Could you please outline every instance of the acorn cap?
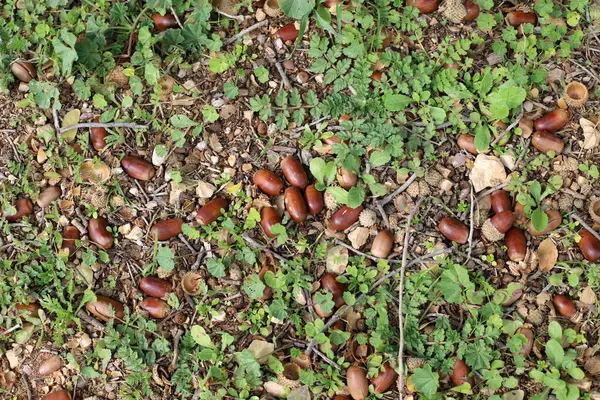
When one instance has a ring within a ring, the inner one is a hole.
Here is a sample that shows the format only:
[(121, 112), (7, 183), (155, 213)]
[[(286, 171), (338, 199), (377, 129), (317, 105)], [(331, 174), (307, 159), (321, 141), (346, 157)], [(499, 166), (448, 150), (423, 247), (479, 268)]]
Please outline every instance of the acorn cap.
[(493, 224), (490, 219), (489, 219), (484, 222), (484, 223), (481, 229), (483, 235), (488, 241), (493, 242), (499, 241), (503, 239), (504, 238), (504, 234), (499, 231), (498, 230)]
[(330, 192), (326, 191), (324, 193), (324, 199), (325, 207), (330, 210), (333, 210), (337, 208), (339, 204), (337, 201)]
[(460, 23), (467, 14), (467, 10), (462, 1), (463, 0), (446, 0), (440, 7), (439, 9), (443, 16), (450, 21), (454, 23)]
[(587, 101), (589, 97), (588, 89), (585, 85), (581, 83), (576, 81), (571, 81), (565, 88), (563, 95), (563, 97), (568, 106), (574, 108), (579, 108), (583, 106)]
[(377, 214), (372, 210), (368, 209), (364, 209), (361, 213), (359, 217), (359, 221), (361, 226), (366, 227), (370, 227), (374, 225), (377, 221)]
[(588, 210), (591, 217), (595, 222), (600, 223), (600, 199), (596, 198), (590, 202)]
[(278, 0), (266, 0), (263, 6), (264, 13), (271, 17), (275, 17), (279, 15), (281, 11)]

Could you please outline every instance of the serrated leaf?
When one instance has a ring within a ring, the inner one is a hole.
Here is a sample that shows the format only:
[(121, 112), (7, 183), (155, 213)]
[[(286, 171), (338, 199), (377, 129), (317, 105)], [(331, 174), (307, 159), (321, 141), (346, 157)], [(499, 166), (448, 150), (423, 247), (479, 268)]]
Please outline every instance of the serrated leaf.
[(410, 380), (414, 385), (419, 393), (420, 393), (427, 397), (432, 397), (436, 394), (439, 387), (439, 376), (437, 372), (434, 372), (429, 364), (427, 364), (422, 368), (417, 368), (412, 376), (411, 376)]
[(201, 346), (206, 347), (211, 347), (212, 345), (212, 341), (209, 335), (208, 335), (203, 327), (199, 325), (194, 325), (191, 329), (191, 335), (195, 342)]
[(378, 167), (387, 164), (391, 159), (391, 155), (386, 151), (374, 151), (371, 155), (369, 159), (369, 161), (372, 167)]
[[(80, 120), (81, 113), (79, 109), (73, 109), (66, 114), (63, 119), (61, 129), (69, 126), (79, 124)], [(77, 129), (70, 129), (70, 130), (63, 132), (61, 136), (67, 142), (73, 142), (75, 138), (77, 133)]]
[(199, 125), (198, 124), (198, 123), (192, 120), (185, 115), (181, 114), (175, 114), (177, 115), (173, 115), (170, 119), (170, 122), (174, 127), (182, 129), (191, 127)]

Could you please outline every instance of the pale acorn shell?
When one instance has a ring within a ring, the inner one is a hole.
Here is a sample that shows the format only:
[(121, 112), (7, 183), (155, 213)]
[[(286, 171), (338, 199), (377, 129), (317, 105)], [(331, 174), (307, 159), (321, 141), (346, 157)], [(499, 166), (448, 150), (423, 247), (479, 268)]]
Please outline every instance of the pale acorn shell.
[(576, 81), (571, 81), (565, 88), (564, 92), (563, 97), (568, 106), (572, 108), (578, 108), (582, 107), (587, 101), (589, 97), (588, 89), (585, 85), (581, 83)]

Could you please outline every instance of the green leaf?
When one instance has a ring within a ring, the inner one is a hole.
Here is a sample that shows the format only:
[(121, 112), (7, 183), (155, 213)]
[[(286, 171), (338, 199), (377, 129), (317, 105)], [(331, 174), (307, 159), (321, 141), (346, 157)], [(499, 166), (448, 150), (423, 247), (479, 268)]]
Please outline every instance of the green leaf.
[(352, 187), (348, 192), (348, 197), (346, 205), (351, 208), (356, 208), (363, 204), (365, 197), (364, 186), (359, 184)]
[(289, 17), (296, 19), (300, 19), (312, 11), (315, 6), (314, 0), (282, 0), (280, 3), (280, 7), (284, 14)]
[(318, 157), (311, 159), (310, 165), (309, 167), (312, 174), (317, 181), (318, 182), (324, 183), (325, 172), (325, 168), (326, 164), (325, 160), (319, 157)]
[(336, 201), (341, 204), (347, 204), (348, 202), (348, 192), (344, 189), (340, 187), (335, 186), (335, 187), (331, 186), (333, 187), (327, 187), (327, 192), (331, 194)]
[(417, 391), (427, 397), (432, 397), (436, 394), (439, 387), (439, 376), (437, 372), (433, 372), (431, 367), (428, 363), (422, 368), (417, 368), (411, 378), (411, 382), (416, 386)]
[(388, 152), (384, 151), (374, 151), (371, 155), (369, 161), (372, 167), (378, 167), (386, 164), (391, 160), (391, 156)]
[(557, 367), (560, 367), (563, 361), (564, 357), (564, 350), (561, 345), (556, 339), (551, 339), (546, 342), (545, 351), (548, 358), (553, 365)]
[(201, 346), (206, 347), (211, 347), (213, 344), (211, 339), (209, 335), (208, 335), (203, 327), (199, 325), (194, 325), (191, 329), (191, 335), (195, 342)]
[(328, 313), (332, 311), (336, 303), (333, 300), (333, 295), (330, 291), (324, 292), (323, 290), (315, 292), (313, 299), (314, 303), (319, 306), (324, 313)]
[(541, 185), (539, 181), (535, 180), (530, 183), (530, 193), (534, 200), (535, 200), (536, 204), (539, 204), (541, 200)]
[(239, 94), (239, 90), (237, 86), (234, 84), (230, 82), (225, 82), (224, 85), (224, 92), (225, 96), (232, 100), (237, 98)]
[(58, 56), (61, 62), (61, 66), (62, 76), (66, 77), (71, 75), (73, 63), (79, 58), (77, 52), (74, 48), (77, 38), (74, 34), (64, 29), (61, 32), (60, 38), (55, 38), (52, 42), (55, 54)]
[(198, 125), (198, 123), (192, 120), (185, 115), (179, 114), (177, 114), (170, 117), (170, 124), (177, 128), (182, 128), (180, 129), (196, 126)]
[(548, 326), (548, 333), (552, 339), (554, 339), (558, 341), (561, 341), (563, 333), (562, 332), (562, 328), (558, 322), (556, 321), (551, 321), (549, 325)]
[(168, 247), (159, 247), (157, 253), (156, 260), (159, 266), (167, 272), (171, 272), (174, 268), (174, 254), (172, 250)]
[(488, 149), (490, 144), (491, 140), (490, 132), (487, 126), (482, 125), (478, 125), (475, 130), (475, 137), (474, 142), (476, 147), (478, 151), (482, 152)]
[(149, 84), (151, 85), (155, 85), (159, 81), (160, 77), (160, 70), (151, 62), (147, 62), (145, 66), (144, 75), (144, 77), (148, 83)]
[(263, 66), (259, 66), (254, 69), (255, 77), (262, 83), (266, 83), (269, 79), (269, 71)]
[(98, 108), (99, 109), (103, 109), (107, 107), (109, 105), (108, 104), (105, 98), (102, 94), (98, 93), (95, 93), (93, 97), (93, 101), (94, 107)]
[(222, 261), (218, 259), (213, 257), (208, 260), (207, 267), (208, 272), (212, 275), (217, 278), (221, 278), (225, 277), (225, 265)]
[(539, 232), (539, 231), (543, 231), (546, 227), (548, 223), (548, 216), (543, 210), (540, 206), (535, 209), (532, 214), (531, 217), (532, 224), (534, 229)]
[(414, 100), (407, 96), (400, 94), (385, 94), (384, 97), (384, 105), (387, 110), (394, 112), (400, 111), (405, 109)]
[(249, 297), (253, 299), (258, 299), (263, 296), (263, 292), (266, 287), (265, 285), (257, 274), (252, 274), (245, 280), (242, 288)]
[(212, 123), (218, 120), (219, 116), (218, 112), (216, 110), (213, 106), (207, 104), (203, 106), (201, 111), (205, 122), (208, 123)]

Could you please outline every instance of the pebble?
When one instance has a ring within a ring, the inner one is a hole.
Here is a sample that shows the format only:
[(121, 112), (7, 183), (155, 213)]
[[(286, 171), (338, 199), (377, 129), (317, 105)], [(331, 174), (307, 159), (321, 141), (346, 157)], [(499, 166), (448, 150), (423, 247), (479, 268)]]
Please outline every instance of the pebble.
[(196, 85), (194, 81), (190, 79), (185, 82), (184, 82), (183, 86), (186, 90), (190, 91), (196, 88)]
[(255, 17), (258, 23), (262, 21), (266, 18), (266, 14), (265, 13), (262, 9), (258, 9), (256, 12)]
[(29, 91), (29, 85), (27, 83), (21, 82), (18, 87), (18, 91), (24, 93), (30, 92)]

